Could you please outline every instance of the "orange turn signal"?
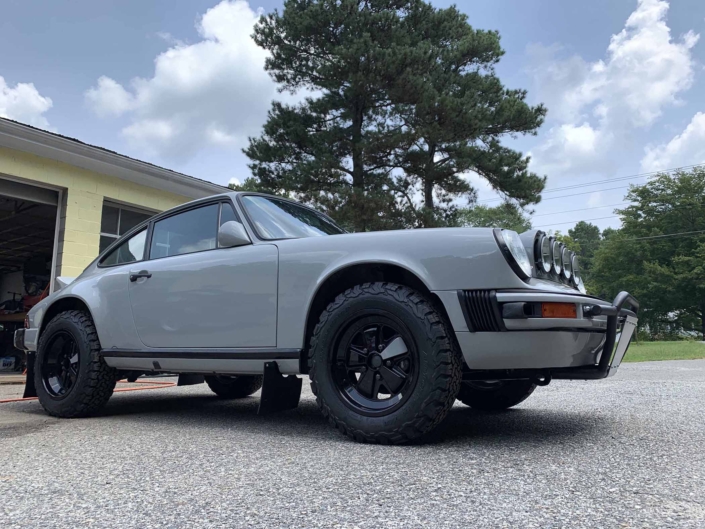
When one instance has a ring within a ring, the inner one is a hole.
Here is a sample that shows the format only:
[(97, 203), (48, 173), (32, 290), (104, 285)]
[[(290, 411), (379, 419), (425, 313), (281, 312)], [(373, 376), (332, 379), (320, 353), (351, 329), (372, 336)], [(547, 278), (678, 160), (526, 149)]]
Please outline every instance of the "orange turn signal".
[(542, 303), (542, 318), (570, 318), (574, 319), (577, 317), (576, 305), (571, 303)]

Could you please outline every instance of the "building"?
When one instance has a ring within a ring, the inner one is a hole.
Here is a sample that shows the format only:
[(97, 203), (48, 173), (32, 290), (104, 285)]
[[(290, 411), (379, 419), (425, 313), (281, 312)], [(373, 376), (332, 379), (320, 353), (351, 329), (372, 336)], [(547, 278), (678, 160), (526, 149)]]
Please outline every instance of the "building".
[[(112, 241), (138, 223), (156, 213), (193, 199), (223, 192), (224, 187), (134, 159), (66, 137), (0, 118), (0, 334), (12, 331), (10, 323), (21, 322), (34, 297), (54, 290), (58, 276), (76, 277)], [(0, 337), (0, 357), (3, 356), (4, 340)]]

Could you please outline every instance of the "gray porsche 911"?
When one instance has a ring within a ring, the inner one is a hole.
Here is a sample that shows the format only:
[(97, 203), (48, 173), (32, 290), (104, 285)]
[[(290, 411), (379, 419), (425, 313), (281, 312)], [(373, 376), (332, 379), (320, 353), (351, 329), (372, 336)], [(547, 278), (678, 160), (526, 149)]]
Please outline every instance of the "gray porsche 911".
[(485, 228), (455, 228), (347, 233), (323, 214), (287, 199), (252, 193), (229, 193), (185, 204), (145, 221), (105, 250), (77, 279), (59, 278), (62, 288), (35, 306), (15, 338), (15, 346), (29, 352), (28, 394), (35, 393), (46, 412), (59, 417), (80, 417), (94, 414), (108, 402), (117, 380), (155, 373), (175, 373), (181, 385), (205, 382), (221, 398), (244, 398), (262, 389), (260, 411), (264, 413), (298, 406), (302, 381), (297, 375), (308, 374), (319, 408), (333, 426), (359, 442), (403, 443), (430, 433), (444, 418), (456, 400), (479, 410), (501, 410), (518, 404), (553, 379), (601, 379), (615, 374), (625, 354), (637, 322), (638, 301), (624, 291), (611, 303), (585, 294), (577, 257), (560, 243), (537, 229), (520, 235), (508, 230)]

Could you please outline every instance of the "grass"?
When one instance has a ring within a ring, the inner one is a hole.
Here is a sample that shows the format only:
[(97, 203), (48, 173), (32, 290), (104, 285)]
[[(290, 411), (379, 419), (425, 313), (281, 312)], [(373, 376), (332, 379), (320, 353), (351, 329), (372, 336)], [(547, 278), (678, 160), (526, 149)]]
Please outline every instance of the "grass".
[(633, 341), (628, 350), (623, 362), (638, 362), (651, 361), (674, 360), (702, 359), (705, 358), (705, 344), (698, 342), (687, 341), (653, 342), (643, 342), (637, 343)]

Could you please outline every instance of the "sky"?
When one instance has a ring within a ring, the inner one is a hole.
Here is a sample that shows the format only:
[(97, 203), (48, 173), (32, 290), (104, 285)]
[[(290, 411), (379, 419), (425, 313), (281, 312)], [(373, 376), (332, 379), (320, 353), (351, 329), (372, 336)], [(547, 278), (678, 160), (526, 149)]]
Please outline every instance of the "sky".
[[(296, 95), (281, 94), (262, 66), (267, 54), (249, 38), (258, 15), (282, 6), (279, 0), (102, 0), (4, 0), (0, 6), (0, 115), (224, 185), (248, 177), (247, 158), (241, 151), (250, 136), (258, 136), (272, 100), (295, 101)], [(476, 28), (499, 30), (505, 54), (496, 70), (507, 88), (526, 88), (530, 104), (543, 103), (548, 109), (547, 119), (536, 136), (505, 138), (504, 143), (531, 156), (531, 170), (548, 178), (542, 202), (534, 207), (533, 226), (565, 232), (579, 220), (588, 220), (602, 228), (620, 226), (613, 210), (621, 204), (629, 185), (647, 182), (645, 173), (705, 163), (705, 16), (705, 2), (699, 0), (594, 0), (587, 2), (557, 0), (431, 0), (438, 8), (455, 4)], [(484, 205), (499, 205), (498, 197), (477, 175), (468, 175)]]

